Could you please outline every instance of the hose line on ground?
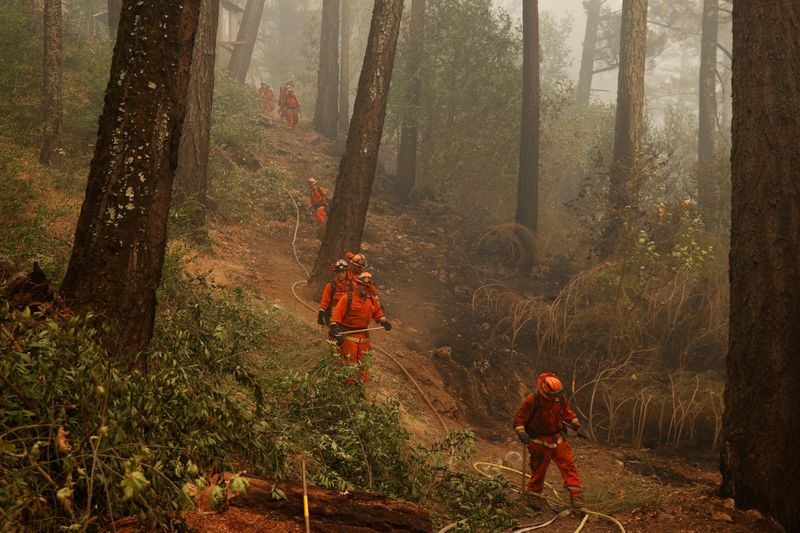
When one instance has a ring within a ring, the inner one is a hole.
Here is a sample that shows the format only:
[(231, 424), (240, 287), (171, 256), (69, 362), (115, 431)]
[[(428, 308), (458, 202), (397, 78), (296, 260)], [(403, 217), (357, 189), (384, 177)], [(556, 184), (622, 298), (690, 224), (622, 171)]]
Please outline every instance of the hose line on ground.
[[(295, 282), (291, 287), (291, 292), (298, 301), (312, 312), (316, 310), (313, 306), (309, 305), (297, 292), (297, 287), (301, 285), (308, 284), (309, 273), (299, 260), (296, 247), (296, 240), (300, 223), (300, 211), (297, 203), (285, 183), (281, 182), (284, 189), (285, 189), (293, 204), (296, 212), (296, 218), (292, 241), (292, 247), (295, 260), (298, 265), (305, 275), (306, 279)], [(445, 434), (449, 432), (448, 427), (440, 413), (434, 406), (420, 385), (400, 362), (397, 358), (381, 347), (373, 345), (374, 348), (387, 357), (400, 369), (414, 386), (423, 400), (438, 419)]]
[[(498, 464), (486, 462), (477, 462), (472, 465), (476, 471), (485, 477), (492, 478), (490, 474), (480, 469), (479, 466), (488, 466), (520, 475), (530, 477), (530, 475), (514, 468)], [(617, 526), (621, 533), (626, 533), (624, 526), (615, 518), (609, 515), (583, 508), (578, 511), (586, 514), (585, 515), (594, 515), (605, 519)], [(586, 516), (575, 533), (580, 532), (588, 519)], [(531, 529), (517, 529), (513, 533), (520, 533), (523, 531), (528, 531)], [(544, 499), (552, 506), (551, 501), (544, 497)], [(534, 527), (543, 527), (548, 524), (540, 525)], [(562, 500), (557, 503), (563, 505)], [(550, 484), (545, 484), (550, 488)]]

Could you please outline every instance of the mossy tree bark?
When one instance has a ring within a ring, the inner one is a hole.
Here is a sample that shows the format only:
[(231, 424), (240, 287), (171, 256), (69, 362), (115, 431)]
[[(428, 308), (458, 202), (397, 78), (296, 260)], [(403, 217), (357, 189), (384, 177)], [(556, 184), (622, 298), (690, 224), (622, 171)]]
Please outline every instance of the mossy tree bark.
[(800, 10), (794, 0), (781, 0), (770, 2), (734, 1), (733, 34), (732, 207), (730, 266), (731, 301), (722, 454), (723, 491), (742, 509), (755, 508), (776, 518), (787, 531), (800, 531), (800, 459), (796, 453), (800, 431), (800, 345), (795, 334), (800, 330), (800, 151), (797, 145), (800, 131)]
[(328, 275), (330, 264), (349, 250), (359, 250), (367, 214), (381, 140), (387, 102), (403, 8), (403, 0), (375, 0), (370, 30), (353, 113), (344, 153), (341, 161), (330, 213), (322, 243), (311, 276), (312, 285), (321, 285)]
[(123, 356), (147, 347), (153, 332), (156, 298), (165, 252), (168, 215), (185, 111), (192, 53), (201, 0), (124, 0), (121, 18), (98, 136), (71, 256), (62, 287), (64, 298), (77, 309), (91, 308), (108, 319), (116, 329), (109, 346)]

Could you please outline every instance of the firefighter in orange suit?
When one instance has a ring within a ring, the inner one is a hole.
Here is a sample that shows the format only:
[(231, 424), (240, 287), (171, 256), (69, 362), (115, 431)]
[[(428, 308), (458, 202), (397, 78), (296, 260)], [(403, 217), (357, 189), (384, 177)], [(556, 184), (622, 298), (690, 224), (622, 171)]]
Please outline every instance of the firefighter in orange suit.
[(334, 272), (334, 279), (328, 282), (323, 289), (317, 320), (318, 324), (323, 325), (329, 325), (333, 309), (335, 308), (342, 295), (353, 291), (353, 284), (349, 276), (349, 266), (346, 260), (340, 259), (331, 267)]
[[(354, 283), (359, 275), (368, 267), (367, 259), (365, 255), (361, 253), (354, 254), (351, 252), (347, 252), (346, 257), (350, 267), (349, 275)], [(377, 300), (378, 293), (376, 285), (373, 283), (369, 289), (370, 294)]]
[(271, 113), (274, 109), (275, 96), (274, 93), (268, 84), (262, 82), (260, 87), (257, 92), (265, 98), (264, 107), (265, 113)]
[(325, 187), (319, 185), (317, 180), (314, 178), (308, 178), (308, 184), (310, 187), (310, 206), (315, 222), (319, 225), (323, 225), (327, 220), (328, 212), (328, 208), (330, 201), (330, 195), (328, 191)]
[(336, 341), (339, 347), (338, 351), (344, 363), (360, 367), (355, 377), (365, 382), (368, 378), (368, 373), (363, 363), (364, 355), (371, 350), (369, 332), (349, 333), (347, 331), (366, 329), (372, 320), (382, 325), (386, 331), (392, 330), (392, 325), (384, 315), (379, 304), (370, 293), (370, 288), (373, 284), (372, 277), (369, 272), (362, 272), (356, 279), (355, 290), (342, 296), (333, 311), (330, 326), (330, 334)]
[(527, 446), (530, 453), (531, 478), (528, 483), (528, 489), (535, 494), (540, 495), (543, 489), (546, 472), (551, 460), (556, 464), (564, 480), (564, 485), (570, 496), (573, 507), (579, 508), (584, 506), (582, 495), (583, 488), (574, 461), (572, 448), (566, 438), (566, 426), (577, 431), (581, 425), (574, 412), (570, 409), (560, 380), (555, 374), (548, 372), (540, 375), (537, 381), (536, 391), (527, 395), (523, 400), (514, 418), (514, 428), (520, 441)]
[(289, 129), (293, 130), (299, 121), (300, 109), (299, 101), (296, 95), (295, 90), (292, 86), (288, 86), (285, 101), (286, 113), (286, 117)]

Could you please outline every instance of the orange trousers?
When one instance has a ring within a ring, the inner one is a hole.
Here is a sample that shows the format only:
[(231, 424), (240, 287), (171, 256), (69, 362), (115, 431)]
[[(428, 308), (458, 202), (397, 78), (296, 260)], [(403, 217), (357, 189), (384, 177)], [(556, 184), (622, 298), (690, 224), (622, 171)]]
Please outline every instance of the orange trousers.
[(326, 223), (327, 219), (327, 211), (324, 206), (316, 209), (314, 216), (315, 221), (318, 225), (322, 225)]
[(287, 108), (286, 113), (286, 117), (289, 128), (292, 129), (297, 125), (299, 118), (297, 110), (293, 109)]
[(538, 493), (542, 492), (544, 485), (546, 472), (551, 460), (556, 464), (564, 480), (564, 486), (571, 496), (579, 496), (583, 488), (574, 462), (573, 451), (568, 441), (562, 441), (553, 448), (532, 442), (528, 446), (530, 457), (531, 478), (528, 483), (528, 488), (531, 492)]
[(364, 333), (349, 334), (343, 331), (344, 340), (338, 348), (342, 364), (357, 366), (358, 370), (353, 378), (347, 380), (352, 384), (356, 379), (365, 382), (368, 380), (368, 371), (363, 362), (366, 352), (371, 351), (371, 346), (368, 335)]

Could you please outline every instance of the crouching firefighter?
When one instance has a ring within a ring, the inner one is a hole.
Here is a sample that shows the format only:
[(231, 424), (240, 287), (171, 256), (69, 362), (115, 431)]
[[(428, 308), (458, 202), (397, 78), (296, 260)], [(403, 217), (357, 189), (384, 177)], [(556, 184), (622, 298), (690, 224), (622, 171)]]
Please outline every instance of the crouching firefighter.
[(514, 418), (514, 428), (520, 441), (527, 446), (530, 454), (531, 475), (527, 488), (533, 493), (540, 496), (544, 486), (546, 472), (551, 460), (556, 464), (564, 481), (564, 485), (570, 496), (572, 507), (579, 508), (584, 506), (582, 495), (583, 488), (574, 461), (572, 448), (566, 438), (566, 426), (576, 431), (582, 426), (575, 414), (570, 408), (564, 395), (561, 382), (554, 373), (543, 373), (538, 377), (536, 391), (527, 395), (523, 400)]
[(367, 329), (373, 319), (388, 331), (392, 330), (392, 325), (384, 315), (379, 304), (370, 292), (370, 288), (373, 284), (372, 275), (368, 272), (363, 272), (355, 279), (355, 291), (342, 295), (333, 311), (330, 324), (330, 334), (336, 341), (341, 359), (343, 363), (359, 367), (355, 378), (365, 382), (368, 378), (368, 372), (363, 361), (366, 353), (371, 351), (369, 332), (365, 331), (353, 331)]

